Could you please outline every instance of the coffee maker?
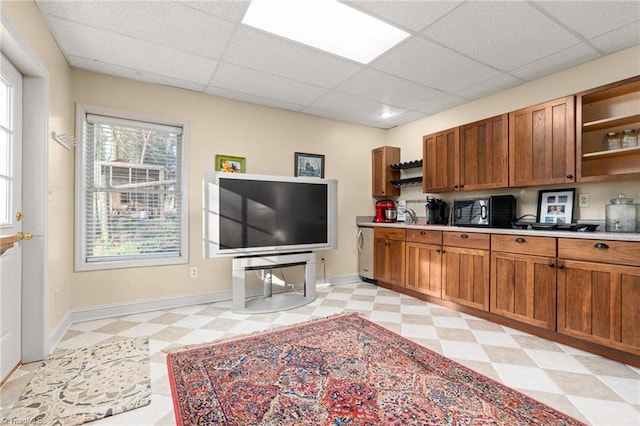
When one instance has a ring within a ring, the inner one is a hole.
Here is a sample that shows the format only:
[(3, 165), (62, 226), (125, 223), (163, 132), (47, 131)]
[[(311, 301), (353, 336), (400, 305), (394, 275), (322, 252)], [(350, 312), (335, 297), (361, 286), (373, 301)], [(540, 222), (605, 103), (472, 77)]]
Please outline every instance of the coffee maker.
[(395, 202), (391, 200), (382, 200), (376, 202), (376, 212), (374, 222), (383, 223), (390, 223), (396, 221), (397, 213)]
[(440, 199), (437, 199), (431, 196), (427, 196), (426, 201), (427, 224), (447, 224), (448, 220), (448, 207), (446, 202)]

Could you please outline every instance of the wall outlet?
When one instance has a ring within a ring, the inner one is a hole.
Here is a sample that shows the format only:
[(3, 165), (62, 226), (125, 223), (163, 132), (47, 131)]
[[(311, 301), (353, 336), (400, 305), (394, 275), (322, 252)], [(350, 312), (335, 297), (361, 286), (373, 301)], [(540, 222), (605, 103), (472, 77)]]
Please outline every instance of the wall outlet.
[(198, 278), (198, 268), (196, 267), (191, 267), (190, 270), (190, 278)]
[(589, 207), (590, 205), (590, 194), (588, 193), (580, 193), (579, 195), (578, 193), (579, 207)]

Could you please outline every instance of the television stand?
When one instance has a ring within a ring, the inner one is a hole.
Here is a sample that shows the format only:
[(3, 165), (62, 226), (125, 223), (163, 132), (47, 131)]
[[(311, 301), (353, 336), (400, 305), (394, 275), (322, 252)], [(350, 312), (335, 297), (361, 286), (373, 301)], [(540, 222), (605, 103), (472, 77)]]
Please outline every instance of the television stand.
[[(316, 258), (313, 252), (278, 254), (259, 256), (235, 257), (232, 263), (232, 311), (238, 313), (268, 313), (291, 309), (306, 305), (316, 300), (316, 283), (315, 270)], [(264, 282), (263, 297), (246, 299), (245, 290), (245, 274), (246, 270), (267, 269), (296, 265), (305, 265), (305, 271), (304, 294), (296, 294), (282, 293), (273, 295), (271, 289), (271, 282)]]

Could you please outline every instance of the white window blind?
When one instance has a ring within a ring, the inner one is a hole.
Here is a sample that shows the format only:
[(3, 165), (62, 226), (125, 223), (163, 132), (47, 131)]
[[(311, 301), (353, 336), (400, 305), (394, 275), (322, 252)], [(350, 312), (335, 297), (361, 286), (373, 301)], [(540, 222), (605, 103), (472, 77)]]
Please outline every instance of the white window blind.
[(182, 256), (184, 248), (185, 217), (183, 211), (184, 195), (182, 191), (183, 151), (182, 128), (95, 114), (86, 114), (83, 129), (82, 175), (83, 195), (83, 220), (82, 263), (90, 263), (174, 258)]

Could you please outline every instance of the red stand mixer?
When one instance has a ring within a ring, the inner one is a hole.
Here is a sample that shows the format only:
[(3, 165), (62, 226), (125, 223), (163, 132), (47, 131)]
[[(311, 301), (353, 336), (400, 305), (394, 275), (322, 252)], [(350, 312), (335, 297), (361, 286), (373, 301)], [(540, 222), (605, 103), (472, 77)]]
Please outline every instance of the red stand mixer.
[(391, 200), (382, 200), (376, 202), (376, 212), (374, 222), (383, 223), (387, 223), (396, 222), (397, 212), (395, 202)]

